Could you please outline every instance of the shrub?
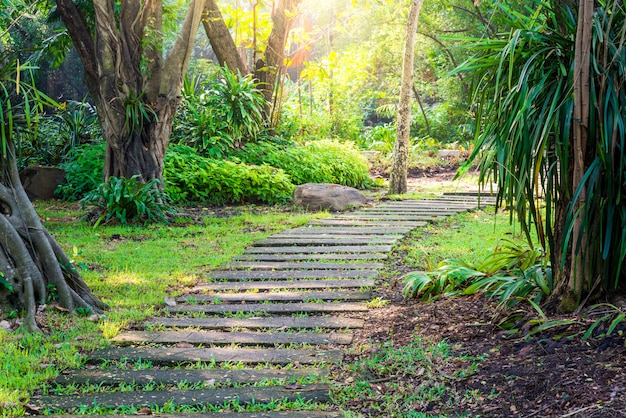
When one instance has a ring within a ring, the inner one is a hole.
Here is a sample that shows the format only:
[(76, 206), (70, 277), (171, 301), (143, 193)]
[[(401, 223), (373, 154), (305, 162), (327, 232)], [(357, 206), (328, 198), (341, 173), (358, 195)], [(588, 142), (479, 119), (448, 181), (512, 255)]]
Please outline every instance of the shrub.
[(102, 181), (104, 168), (105, 145), (104, 141), (96, 144), (88, 144), (79, 146), (72, 149), (67, 156), (66, 161), (58, 166), (66, 171), (65, 182), (56, 189), (55, 194), (60, 198), (64, 200), (73, 201), (79, 200), (93, 190), (95, 190)]
[(309, 142), (303, 146), (280, 146), (267, 142), (260, 142), (247, 145), (244, 150), (234, 155), (244, 161), (255, 164), (266, 164), (280, 168), (288, 174), (294, 184), (315, 183), (335, 183), (358, 188), (370, 187), (373, 183), (369, 175), (367, 161), (351, 143), (342, 143), (331, 140), (320, 140)]
[(288, 201), (291, 197), (294, 187), (284, 171), (276, 168), (265, 165), (256, 166), (228, 161), (214, 160), (199, 156), (193, 148), (182, 145), (171, 145), (165, 159), (165, 170), (166, 190), (173, 201), (178, 203), (195, 202), (215, 204), (238, 203), (246, 202), (283, 203)]
[(263, 129), (263, 118), (262, 114), (265, 103), (264, 96), (250, 76), (243, 77), (233, 73), (227, 69), (221, 69), (209, 81), (202, 83), (196, 80), (187, 80), (185, 85), (183, 102), (174, 122), (172, 137), (172, 142), (191, 146), (197, 150), (201, 155), (214, 158), (222, 158), (231, 148), (240, 146), (249, 141), (256, 139)]
[(71, 150), (80, 145), (101, 139), (95, 108), (86, 102), (69, 101), (63, 105), (62, 110), (50, 116), (40, 115), (35, 129), (18, 130), (16, 137), (16, 147), (18, 167), (22, 168), (32, 164), (55, 166), (67, 160)]
[(106, 182), (102, 183), (94, 190), (88, 193), (81, 201), (82, 209), (87, 208), (90, 212), (88, 216), (99, 215), (95, 222), (96, 226), (103, 222), (105, 223), (115, 220), (124, 225), (135, 222), (167, 222), (167, 212), (173, 212), (172, 208), (167, 205), (165, 195), (159, 188), (159, 180), (154, 179), (146, 183), (139, 182), (140, 175), (136, 175), (130, 178), (120, 178), (112, 176)]

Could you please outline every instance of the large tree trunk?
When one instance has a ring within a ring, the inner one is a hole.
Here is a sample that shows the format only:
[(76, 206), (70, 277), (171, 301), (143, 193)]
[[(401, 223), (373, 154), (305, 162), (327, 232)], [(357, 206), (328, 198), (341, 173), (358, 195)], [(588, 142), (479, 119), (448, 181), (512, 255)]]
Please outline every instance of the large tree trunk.
[(81, 58), (86, 71), (85, 81), (98, 112), (107, 146), (106, 155), (105, 176), (130, 177), (138, 174), (143, 181), (154, 179), (162, 180), (164, 155), (169, 143), (173, 118), (181, 99), (180, 92), (193, 47), (193, 41), (201, 20), (205, 0), (192, 0), (188, 7), (188, 12), (174, 44), (166, 58), (162, 57), (162, 1), (158, 0), (121, 0), (119, 14), (115, 9), (115, 2), (108, 0), (93, 0), (96, 20), (95, 34), (91, 34), (84, 17), (71, 0), (57, 0), (58, 9)]
[(423, 0), (413, 0), (410, 10), (407, 24), (400, 95), (398, 107), (396, 140), (394, 149), (389, 191), (390, 194), (401, 194), (407, 192), (407, 179), (411, 113), (411, 96), (413, 89), (414, 67), (414, 55), (415, 41), (419, 15)]
[(21, 184), (14, 156), (13, 144), (7, 140), (8, 152), (2, 160), (0, 179), (0, 270), (1, 274), (0, 299), (0, 309), (6, 312), (11, 310), (24, 311), (23, 326), (30, 332), (40, 331), (35, 319), (37, 307), (55, 299), (61, 307), (71, 311), (77, 308), (89, 309), (92, 313), (101, 313), (107, 307), (93, 295), (59, 245), (43, 226)]
[(250, 71), (238, 51), (234, 41), (224, 21), (223, 17), (215, 0), (206, 0), (203, 14), (202, 23), (213, 50), (221, 66), (225, 65), (233, 72), (239, 71), (243, 75), (248, 75)]

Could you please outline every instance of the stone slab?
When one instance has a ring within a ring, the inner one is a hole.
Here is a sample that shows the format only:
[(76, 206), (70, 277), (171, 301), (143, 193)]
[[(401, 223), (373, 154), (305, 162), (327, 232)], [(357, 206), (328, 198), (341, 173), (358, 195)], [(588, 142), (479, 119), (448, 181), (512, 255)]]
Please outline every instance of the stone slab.
[(309, 254), (332, 253), (377, 253), (381, 252), (385, 253), (391, 251), (393, 245), (365, 245), (361, 246), (351, 245), (343, 245), (329, 246), (294, 246), (272, 247), (250, 247), (245, 250), (245, 254), (292, 254), (296, 253)]
[(228, 263), (225, 267), (232, 269), (243, 269), (266, 270), (304, 269), (310, 270), (331, 269), (380, 269), (384, 268), (384, 263), (345, 263), (311, 262), (291, 262), (285, 261), (281, 262), (257, 261), (235, 261)]
[(384, 260), (388, 258), (388, 254), (382, 253), (345, 253), (335, 254), (331, 253), (315, 254), (273, 254), (243, 254), (235, 258), (235, 260), (260, 261), (278, 261), (282, 262), (287, 261), (296, 261), (300, 260), (304, 261), (323, 260)]
[(428, 224), (429, 222), (417, 220), (413, 221), (401, 220), (374, 220), (354, 219), (350, 220), (334, 218), (332, 219), (323, 219), (310, 221), (310, 224), (314, 225), (331, 226), (344, 226), (348, 227), (357, 226), (390, 227), (409, 227), (413, 228), (422, 227)]
[(309, 312), (314, 313), (325, 312), (323, 313), (336, 312), (364, 312), (368, 310), (366, 303), (358, 303), (352, 302), (350, 303), (280, 303), (262, 304), (264, 303), (245, 304), (198, 305), (179, 305), (166, 308), (167, 312), (172, 313), (180, 313), (195, 312), (211, 314), (224, 313), (234, 313), (238, 312), (245, 313), (263, 312), (268, 313), (282, 314), (303, 313)]
[(304, 332), (300, 333), (280, 332), (253, 332), (245, 331), (241, 332), (207, 331), (128, 331), (119, 334), (110, 340), (118, 345), (144, 343), (171, 344), (181, 343), (219, 345), (237, 344), (242, 345), (255, 345), (298, 344), (306, 344), (319, 345), (330, 344), (347, 345), (352, 342), (353, 337), (352, 333), (318, 333)]
[(338, 227), (340, 226), (332, 227), (316, 226), (308, 225), (310, 226), (301, 227), (289, 230), (273, 235), (275, 237), (299, 236), (301, 234), (330, 234), (335, 235), (339, 234), (344, 235), (384, 235), (405, 234), (409, 232), (414, 228), (410, 227), (378, 227), (368, 226)]
[[(227, 413), (223, 412), (215, 413), (191, 414), (155, 414), (148, 416), (151, 418), (235, 418), (341, 418), (344, 416), (342, 412), (332, 411), (327, 411), (307, 410), (305, 411), (274, 411), (262, 412), (240, 413)], [(137, 415), (89, 415), (89, 418), (137, 418)], [(63, 418), (85, 418), (85, 415), (62, 415)]]
[(196, 286), (190, 289), (190, 292), (242, 290), (264, 290), (287, 289), (328, 289), (333, 288), (337, 289), (348, 288), (366, 288), (375, 286), (375, 281), (371, 279), (341, 279), (339, 280), (297, 280), (289, 281), (285, 280), (277, 281), (236, 282), (209, 283)]
[(163, 326), (184, 328), (189, 327), (209, 329), (241, 328), (248, 329), (271, 328), (298, 329), (310, 329), (314, 328), (331, 329), (346, 329), (363, 328), (365, 320), (335, 316), (329, 317), (309, 316), (307, 317), (268, 317), (246, 318), (160, 318), (147, 321), (145, 325)]
[(322, 245), (349, 246), (353, 245), (358, 246), (377, 244), (393, 244), (398, 241), (401, 237), (391, 237), (369, 236), (357, 238), (353, 236), (345, 237), (338, 236), (333, 238), (329, 238), (309, 236), (305, 237), (289, 236), (291, 237), (272, 237), (259, 240), (251, 244), (255, 247), (274, 247), (297, 246), (317, 246)]
[(444, 216), (432, 214), (431, 215), (419, 214), (374, 214), (369, 214), (362, 212), (356, 212), (354, 213), (338, 216), (337, 219), (344, 220), (367, 220), (371, 222), (380, 221), (420, 221), (431, 222)]
[(254, 403), (266, 403), (276, 399), (295, 400), (301, 399), (316, 402), (329, 402), (329, 388), (325, 384), (298, 386), (291, 390), (286, 387), (257, 387), (223, 388), (183, 391), (145, 391), (89, 394), (90, 395), (60, 396), (39, 396), (31, 397), (29, 404), (40, 407), (57, 408), (62, 410), (69, 411), (81, 406), (88, 406), (97, 405), (107, 407), (136, 406), (136, 407), (157, 405), (161, 406), (171, 402), (180, 405), (218, 405), (228, 401), (237, 401), (242, 404)]
[(291, 369), (287, 370), (275, 369), (239, 369), (235, 370), (221, 369), (204, 370), (192, 369), (164, 369), (132, 370), (114, 369), (110, 370), (94, 369), (81, 369), (62, 374), (55, 379), (55, 383), (62, 385), (75, 384), (84, 385), (88, 384), (114, 386), (125, 383), (132, 383), (140, 386), (152, 383), (172, 385), (185, 381), (192, 384), (210, 381), (214, 384), (252, 383), (270, 379), (298, 379), (313, 375), (321, 377), (327, 376), (328, 371), (317, 368), (315, 369)]
[(233, 293), (206, 293), (193, 295), (187, 295), (176, 299), (178, 302), (187, 303), (200, 302), (198, 303), (243, 302), (284, 301), (328, 300), (369, 300), (372, 295), (371, 291), (324, 291), (294, 292), (284, 291), (282, 292), (263, 292), (251, 293), (247, 292)]
[(233, 271), (231, 270), (218, 270), (210, 272), (208, 276), (213, 279), (224, 280), (236, 280), (245, 279), (252, 280), (275, 279), (282, 279), (329, 278), (374, 278), (378, 276), (378, 271), (365, 269), (363, 270), (318, 270), (266, 271), (244, 270)]
[(123, 359), (134, 361), (142, 360), (160, 364), (208, 362), (228, 362), (248, 364), (261, 364), (265, 363), (283, 365), (297, 362), (302, 365), (325, 363), (337, 363), (343, 360), (343, 353), (339, 350), (307, 350), (285, 349), (260, 349), (244, 348), (240, 349), (226, 348), (207, 348), (145, 347), (139, 348), (122, 347), (97, 350), (86, 356), (90, 362), (106, 360), (113, 361)]

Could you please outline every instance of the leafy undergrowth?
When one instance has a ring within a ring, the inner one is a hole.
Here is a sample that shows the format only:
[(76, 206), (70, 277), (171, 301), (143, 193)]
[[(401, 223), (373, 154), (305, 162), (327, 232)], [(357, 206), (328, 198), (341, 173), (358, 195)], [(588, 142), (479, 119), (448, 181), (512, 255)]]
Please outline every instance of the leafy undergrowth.
[(610, 336), (602, 336), (611, 324), (610, 320), (599, 326), (594, 338), (583, 338), (595, 318), (548, 317), (554, 322), (563, 324), (533, 334), (527, 328), (513, 336), (494, 325), (500, 314), (496, 302), (480, 295), (465, 297), (442, 297), (426, 302), (403, 298), (401, 277), (405, 272), (427, 268), (449, 257), (475, 262), (497, 245), (500, 238), (517, 239), (516, 233), (508, 224), (508, 213), (500, 214), (494, 219), (493, 213), (480, 212), (453, 217), (439, 224), (420, 229), (396, 248), (374, 296), (391, 303), (369, 311), (364, 329), (358, 333), (343, 365), (332, 372), (336, 382), (333, 395), (349, 417), (622, 417), (626, 408), (626, 350), (622, 325), (618, 326)]

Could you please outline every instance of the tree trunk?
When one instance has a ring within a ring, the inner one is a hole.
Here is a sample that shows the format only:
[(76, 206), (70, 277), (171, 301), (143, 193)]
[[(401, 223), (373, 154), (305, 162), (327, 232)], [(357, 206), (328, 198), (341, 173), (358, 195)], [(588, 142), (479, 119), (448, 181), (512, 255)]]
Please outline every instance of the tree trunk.
[(128, 177), (139, 175), (141, 180), (162, 179), (163, 171), (163, 159), (169, 142), (173, 117), (181, 99), (180, 93), (204, 7), (204, 0), (191, 0), (187, 10), (187, 14), (173, 46), (166, 57), (162, 58), (162, 2), (158, 0), (147, 0), (143, 3), (133, 0), (121, 0), (119, 13), (114, 10), (114, 2), (107, 0), (93, 0), (96, 20), (95, 33), (93, 37), (83, 16), (72, 0), (56, 0), (58, 9), (85, 67), (85, 82), (97, 108), (103, 134), (107, 144), (105, 168), (105, 179), (111, 176)]
[(266, 123), (273, 128), (276, 119), (274, 114), (279, 107), (279, 101), (282, 95), (278, 93), (282, 88), (282, 84), (281, 77), (284, 71), (285, 47), (288, 34), (291, 28), (296, 7), (300, 4), (302, 0), (279, 0), (277, 5), (272, 12), (272, 17), (273, 25), (263, 59), (256, 62), (255, 77), (259, 80), (263, 80), (261, 87), (266, 101), (264, 112)]
[(223, 17), (215, 0), (206, 0), (203, 14), (202, 23), (213, 50), (221, 66), (225, 65), (232, 71), (236, 73), (238, 71), (245, 76), (251, 72), (239, 53), (232, 37), (224, 21)]
[[(586, 160), (589, 131), (590, 108), (590, 64), (593, 17), (595, 5), (593, 0), (581, 0), (579, 4), (574, 63), (574, 105), (573, 142), (572, 146), (573, 154), (572, 196), (580, 185), (581, 190), (578, 199), (574, 203), (574, 213), (586, 204), (586, 192), (585, 185), (581, 186), (582, 180), (587, 168)], [(562, 288), (558, 290), (561, 295), (561, 310), (573, 311), (580, 301), (583, 291), (589, 290), (589, 283), (591, 278), (586, 277), (585, 260), (589, 256), (586, 246), (585, 232), (582, 227), (582, 216), (575, 216), (571, 242), (571, 251), (569, 273), (562, 283)]]
[(413, 88), (414, 68), (414, 51), (416, 34), (420, 10), (424, 0), (413, 0), (410, 8), (406, 32), (406, 38), (404, 51), (402, 77), (398, 110), (396, 140), (394, 148), (392, 168), (390, 180), (389, 194), (401, 194), (407, 192), (407, 178), (410, 132), (411, 110), (411, 96)]
[(0, 279), (0, 308), (5, 311), (13, 309), (24, 312), (23, 327), (30, 332), (40, 331), (35, 319), (38, 307), (56, 299), (60, 306), (70, 311), (80, 308), (87, 309), (94, 313), (102, 313), (106, 306), (93, 295), (59, 245), (43, 226), (21, 184), (15, 159), (13, 144), (7, 139), (8, 154), (3, 158), (0, 186)]

